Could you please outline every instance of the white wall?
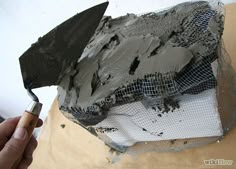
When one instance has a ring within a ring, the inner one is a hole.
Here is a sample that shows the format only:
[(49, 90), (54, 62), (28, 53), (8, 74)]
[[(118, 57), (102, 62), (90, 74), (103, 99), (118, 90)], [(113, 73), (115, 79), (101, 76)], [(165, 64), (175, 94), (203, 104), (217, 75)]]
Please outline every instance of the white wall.
[[(28, 0), (0, 0), (0, 7), (0, 64), (0, 115), (6, 118), (14, 116), (21, 115), (30, 102), (31, 100), (23, 86), (18, 59), (21, 54), (30, 47), (30, 45), (36, 41), (40, 37), (59, 24), (77, 13), (99, 3), (104, 2), (104, 0), (42, 0), (38, 1)], [(110, 3), (106, 12), (106, 15), (111, 15), (114, 17), (127, 14), (125, 13), (143, 13), (158, 10), (185, 1), (183, 0), (110, 0)], [(45, 118), (51, 104), (57, 93), (56, 87), (46, 87), (34, 90), (40, 100), (44, 105), (42, 112), (41, 117)], [(236, 0), (225, 0), (224, 3), (236, 2)]]

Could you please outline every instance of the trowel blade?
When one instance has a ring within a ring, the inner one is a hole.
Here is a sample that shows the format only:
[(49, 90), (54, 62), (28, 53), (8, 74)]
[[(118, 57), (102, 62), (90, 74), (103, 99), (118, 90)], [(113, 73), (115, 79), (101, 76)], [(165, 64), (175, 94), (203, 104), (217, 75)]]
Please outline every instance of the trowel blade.
[(80, 57), (83, 51), (90, 39), (93, 35), (101, 20), (108, 5), (108, 2), (103, 3), (88, 9), (72, 17), (61, 24), (42, 37), (34, 44), (19, 58), (21, 70), (22, 75), (25, 88), (31, 88), (31, 89), (40, 87), (53, 85), (57, 85), (69, 67), (75, 64)]

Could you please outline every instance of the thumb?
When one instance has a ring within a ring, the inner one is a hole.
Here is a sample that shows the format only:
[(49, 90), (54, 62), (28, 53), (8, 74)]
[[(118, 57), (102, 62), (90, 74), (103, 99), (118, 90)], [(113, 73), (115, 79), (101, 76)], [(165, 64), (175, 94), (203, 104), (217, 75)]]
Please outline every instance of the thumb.
[(16, 129), (12, 137), (11, 138), (5, 145), (0, 153), (0, 161), (4, 163), (6, 167), (11, 167), (14, 163), (16, 161), (20, 158), (23, 153), (28, 142), (28, 134), (26, 129), (24, 128), (16, 128)]

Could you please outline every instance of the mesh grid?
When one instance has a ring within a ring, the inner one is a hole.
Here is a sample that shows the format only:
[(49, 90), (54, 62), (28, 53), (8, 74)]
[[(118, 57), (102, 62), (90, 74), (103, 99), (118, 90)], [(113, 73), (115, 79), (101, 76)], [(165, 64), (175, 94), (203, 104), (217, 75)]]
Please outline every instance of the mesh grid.
[[(137, 140), (142, 141), (147, 141), (168, 140), (172, 138), (178, 139), (185, 138), (199, 137), (204, 136), (222, 136), (221, 124), (219, 120), (219, 115), (216, 108), (215, 89), (211, 89), (204, 92), (196, 96), (192, 95), (185, 95), (177, 97), (176, 99), (180, 100), (180, 108), (173, 111), (168, 112), (164, 112), (157, 110), (147, 109), (143, 106), (141, 102), (132, 103), (128, 106), (117, 106), (112, 108), (109, 112), (108, 118), (95, 126), (96, 128), (100, 128), (101, 126), (105, 126), (109, 128), (118, 128), (118, 130), (114, 132), (106, 132), (107, 136), (113, 139), (117, 144), (122, 145), (129, 146), (134, 144)], [(216, 129), (218, 130), (215, 134), (211, 131)], [(162, 116), (158, 116), (159, 113)]]

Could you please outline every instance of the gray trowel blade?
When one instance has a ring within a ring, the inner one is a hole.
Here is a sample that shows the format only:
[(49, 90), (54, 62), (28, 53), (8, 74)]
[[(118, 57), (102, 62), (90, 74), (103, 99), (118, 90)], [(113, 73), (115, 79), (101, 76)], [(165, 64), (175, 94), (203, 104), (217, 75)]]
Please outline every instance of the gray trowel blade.
[(56, 85), (58, 84), (68, 68), (69, 67), (74, 65), (80, 57), (83, 51), (90, 39), (93, 35), (101, 20), (108, 5), (108, 2), (105, 2), (84, 11), (78, 14), (67, 20), (58, 26), (42, 37), (34, 44), (20, 57), (19, 62), (20, 60), (21, 71), (24, 83), (25, 88), (31, 88), (31, 89), (45, 86)]

